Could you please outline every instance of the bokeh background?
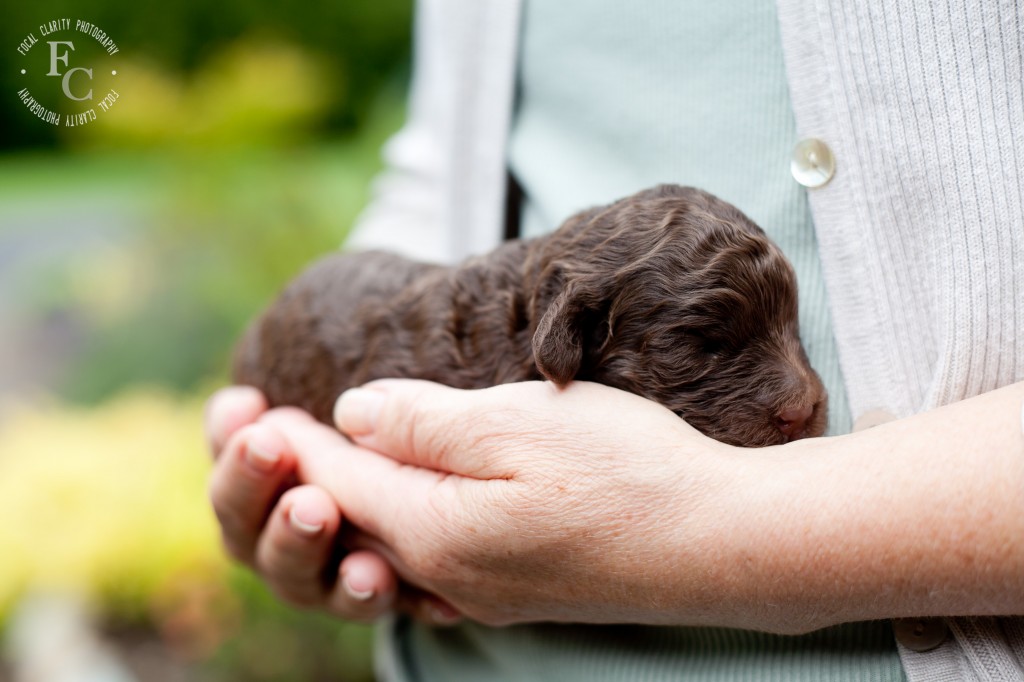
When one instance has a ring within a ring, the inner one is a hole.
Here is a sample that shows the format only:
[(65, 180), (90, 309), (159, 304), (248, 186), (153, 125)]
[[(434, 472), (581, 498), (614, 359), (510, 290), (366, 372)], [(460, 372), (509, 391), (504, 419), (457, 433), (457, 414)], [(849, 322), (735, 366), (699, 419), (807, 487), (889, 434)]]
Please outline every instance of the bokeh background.
[[(205, 490), (210, 464), (201, 433), (202, 402), (210, 390), (226, 381), (231, 345), (247, 321), (288, 279), (317, 255), (339, 247), (368, 197), (382, 142), (402, 123), (408, 72), (412, 0), (312, 0), (303, 3), (245, 0), (140, 3), (133, 0), (37, 0), (4, 3), (0, 23), (0, 680), (322, 680), (371, 680), (368, 629), (280, 606), (250, 574), (224, 558)], [(16, 95), (24, 80), (17, 44), (42, 23), (63, 16), (94, 22), (118, 43), (115, 65), (120, 98), (106, 115), (81, 128), (57, 129), (34, 118)]]

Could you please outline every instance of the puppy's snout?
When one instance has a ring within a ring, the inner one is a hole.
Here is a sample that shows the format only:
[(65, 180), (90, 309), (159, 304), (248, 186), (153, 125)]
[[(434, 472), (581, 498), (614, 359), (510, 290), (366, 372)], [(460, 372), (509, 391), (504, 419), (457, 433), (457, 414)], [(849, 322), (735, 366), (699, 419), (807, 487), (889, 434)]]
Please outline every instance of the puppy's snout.
[(824, 435), (827, 419), (827, 395), (820, 379), (808, 363), (806, 357), (798, 343), (783, 366), (785, 372), (779, 386), (782, 399), (774, 404), (774, 410), (767, 412), (784, 443), (800, 439)]
[(789, 441), (797, 440), (806, 436), (808, 423), (814, 413), (814, 406), (808, 405), (804, 405), (796, 407), (792, 407), (782, 410), (776, 417), (776, 426)]

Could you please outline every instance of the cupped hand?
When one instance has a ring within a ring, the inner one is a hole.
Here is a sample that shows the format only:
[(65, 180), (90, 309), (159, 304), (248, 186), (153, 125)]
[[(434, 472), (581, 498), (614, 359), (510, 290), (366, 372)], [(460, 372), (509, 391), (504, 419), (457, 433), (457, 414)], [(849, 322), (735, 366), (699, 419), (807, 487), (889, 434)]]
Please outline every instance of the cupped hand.
[(676, 623), (730, 623), (729, 571), (720, 570), (716, 556), (718, 518), (728, 513), (731, 486), (742, 470), (742, 452), (702, 436), (669, 411), (645, 399), (604, 386), (577, 382), (564, 389), (540, 381), (506, 385), (478, 391), (462, 391), (420, 381), (384, 380), (345, 393), (337, 403), (336, 423), (354, 442), (296, 410), (272, 410), (259, 418), (260, 435), (280, 437), (296, 460), (298, 481), (322, 487), (359, 531), (352, 535), (353, 546), (378, 553), (408, 582), (445, 599), (469, 617), (488, 624), (542, 621)]
[(230, 554), (256, 571), (282, 600), (299, 607), (320, 608), (348, 620), (370, 621), (397, 608), (429, 622), (444, 624), (458, 620), (458, 613), (442, 601), (401, 584), (390, 565), (377, 553), (369, 550), (345, 551), (339, 543), (339, 530), (344, 530), (338, 504), (321, 488), (314, 485), (298, 485), (295, 476), (296, 459), (278, 430), (257, 422), (268, 411), (265, 399), (256, 389), (235, 386), (220, 390), (207, 402), (206, 431), (216, 462), (210, 481), (210, 498), (222, 531), (223, 543)]
[[(1020, 614), (1024, 527), (1019, 510), (1022, 477), (1020, 419), (1024, 381), (956, 404), (845, 436), (807, 440), (751, 451), (715, 443), (650, 401), (606, 387), (577, 382), (562, 390), (537, 381), (466, 392), (424, 382), (387, 380), (349, 391), (340, 398), (335, 421), (355, 442), (295, 409), (267, 410), (260, 394), (234, 388), (211, 401), (209, 429), (219, 456), (210, 490), (230, 551), (257, 569), (278, 592), (298, 602), (321, 605), (344, 617), (373, 617), (395, 604), (429, 618), (446, 599), (468, 616), (492, 624), (543, 620), (727, 626), (795, 634), (842, 622), (912, 616)], [(338, 566), (333, 544), (338, 527), (350, 552)], [(358, 596), (344, 593), (349, 578)]]

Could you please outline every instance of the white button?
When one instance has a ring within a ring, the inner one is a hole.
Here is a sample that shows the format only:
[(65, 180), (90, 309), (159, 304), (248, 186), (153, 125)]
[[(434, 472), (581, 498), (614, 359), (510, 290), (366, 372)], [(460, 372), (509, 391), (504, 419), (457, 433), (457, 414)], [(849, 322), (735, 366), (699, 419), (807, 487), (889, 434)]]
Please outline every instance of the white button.
[(809, 188), (815, 188), (823, 186), (829, 182), (835, 173), (835, 160), (831, 150), (823, 141), (815, 138), (808, 138), (798, 142), (793, 150), (791, 160), (791, 173), (798, 183)]

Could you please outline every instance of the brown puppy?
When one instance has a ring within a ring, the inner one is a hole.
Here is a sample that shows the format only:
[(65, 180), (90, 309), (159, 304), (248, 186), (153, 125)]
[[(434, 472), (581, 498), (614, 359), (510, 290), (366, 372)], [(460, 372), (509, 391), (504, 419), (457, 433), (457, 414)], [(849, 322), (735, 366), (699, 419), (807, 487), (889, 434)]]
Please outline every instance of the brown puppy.
[(235, 381), (262, 389), (272, 405), (296, 405), (329, 424), (333, 405), (342, 390), (382, 377), (420, 378), (468, 389), (544, 377), (562, 385), (574, 379), (595, 381), (626, 390), (663, 404), (708, 436), (734, 445), (763, 446), (824, 433), (827, 401), (821, 381), (810, 367), (798, 337), (796, 276), (779, 249), (740, 210), (699, 189), (664, 185), (573, 216), (553, 234), (531, 240), (507, 242), (494, 251), (453, 268), (419, 263), (386, 253), (336, 254), (322, 259), (297, 278), (249, 330), (236, 352)]

